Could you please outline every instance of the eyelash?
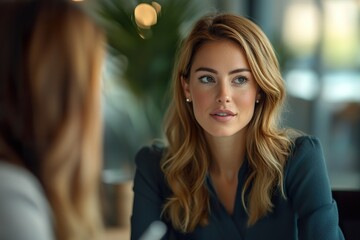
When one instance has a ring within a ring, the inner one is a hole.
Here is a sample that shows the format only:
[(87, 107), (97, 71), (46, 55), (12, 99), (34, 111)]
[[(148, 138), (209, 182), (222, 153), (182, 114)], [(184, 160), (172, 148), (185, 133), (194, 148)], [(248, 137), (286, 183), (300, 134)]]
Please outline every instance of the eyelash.
[[(208, 84), (210, 83), (214, 83), (215, 81), (215, 80), (212, 76), (206, 75), (202, 76), (201, 76), (197, 79), (199, 79), (200, 83)], [(232, 81), (233, 83), (241, 85), (246, 83), (248, 80), (248, 78), (244, 76), (239, 76), (235, 77)], [(240, 82), (238, 81), (239, 79), (240, 81)]]
[(233, 81), (240, 79), (241, 79), (241, 82), (237, 83), (238, 84), (245, 84), (248, 80), (248, 78), (243, 76), (240, 76), (236, 77)]
[[(198, 78), (200, 82), (205, 84), (213, 82), (215, 82), (214, 78), (212, 76), (204, 75), (202, 76), (201, 76)], [(208, 80), (205, 80), (206, 79)]]

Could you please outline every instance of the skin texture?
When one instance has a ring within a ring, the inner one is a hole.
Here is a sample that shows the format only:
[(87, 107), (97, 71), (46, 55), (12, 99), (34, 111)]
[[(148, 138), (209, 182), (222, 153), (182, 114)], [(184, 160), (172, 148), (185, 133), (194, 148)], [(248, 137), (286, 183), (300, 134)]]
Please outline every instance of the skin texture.
[[(241, 48), (234, 43), (226, 40), (221, 40), (204, 44), (195, 55), (191, 69), (189, 82), (183, 81), (183, 86), (185, 94), (192, 102), (194, 114), (197, 121), (210, 137), (226, 137), (243, 138), (243, 131), (253, 116), (258, 86), (250, 71), (249, 65)], [(215, 113), (224, 113), (224, 111), (231, 111), (231, 115), (221, 116)]]

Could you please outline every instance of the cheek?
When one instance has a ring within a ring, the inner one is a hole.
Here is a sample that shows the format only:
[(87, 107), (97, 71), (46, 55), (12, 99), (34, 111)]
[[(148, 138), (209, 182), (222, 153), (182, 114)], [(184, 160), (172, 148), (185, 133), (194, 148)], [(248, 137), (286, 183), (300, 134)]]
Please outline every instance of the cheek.
[(248, 94), (244, 96), (243, 97), (241, 100), (244, 105), (253, 106), (255, 103), (255, 96), (252, 94)]
[(206, 109), (209, 104), (211, 100), (209, 97), (209, 96), (210, 95), (205, 92), (201, 92), (197, 91), (192, 94), (192, 98), (193, 104), (194, 112), (200, 112)]
[(253, 111), (255, 107), (255, 94), (251, 93), (245, 93), (243, 94), (239, 94), (239, 97), (237, 99), (237, 105), (238, 105), (240, 109), (246, 110), (250, 112), (254, 112)]

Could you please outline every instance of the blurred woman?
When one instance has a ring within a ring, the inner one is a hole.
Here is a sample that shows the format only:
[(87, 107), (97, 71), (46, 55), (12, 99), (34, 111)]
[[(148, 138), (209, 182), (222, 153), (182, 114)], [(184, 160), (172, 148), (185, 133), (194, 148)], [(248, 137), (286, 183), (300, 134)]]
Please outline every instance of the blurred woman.
[(0, 1), (0, 193), (0, 239), (65, 239), (99, 239), (102, 231), (102, 222), (99, 201), (100, 172), (102, 167), (100, 95), (100, 79), (104, 50), (104, 35), (100, 28), (77, 6), (70, 1), (47, 1), (26, 0), (22, 1)]

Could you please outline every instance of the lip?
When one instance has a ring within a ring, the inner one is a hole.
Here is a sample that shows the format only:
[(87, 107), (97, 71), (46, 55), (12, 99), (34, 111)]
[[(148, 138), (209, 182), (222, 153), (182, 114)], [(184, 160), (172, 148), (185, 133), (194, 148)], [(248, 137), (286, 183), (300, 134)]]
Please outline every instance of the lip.
[(216, 120), (221, 122), (225, 122), (230, 120), (236, 116), (237, 116), (237, 114), (229, 110), (221, 109), (217, 110), (216, 110), (210, 113), (210, 116), (214, 118)]
[(215, 116), (234, 116), (238, 115), (229, 110), (223, 109), (218, 109), (220, 110), (216, 110), (210, 113), (210, 115)]

